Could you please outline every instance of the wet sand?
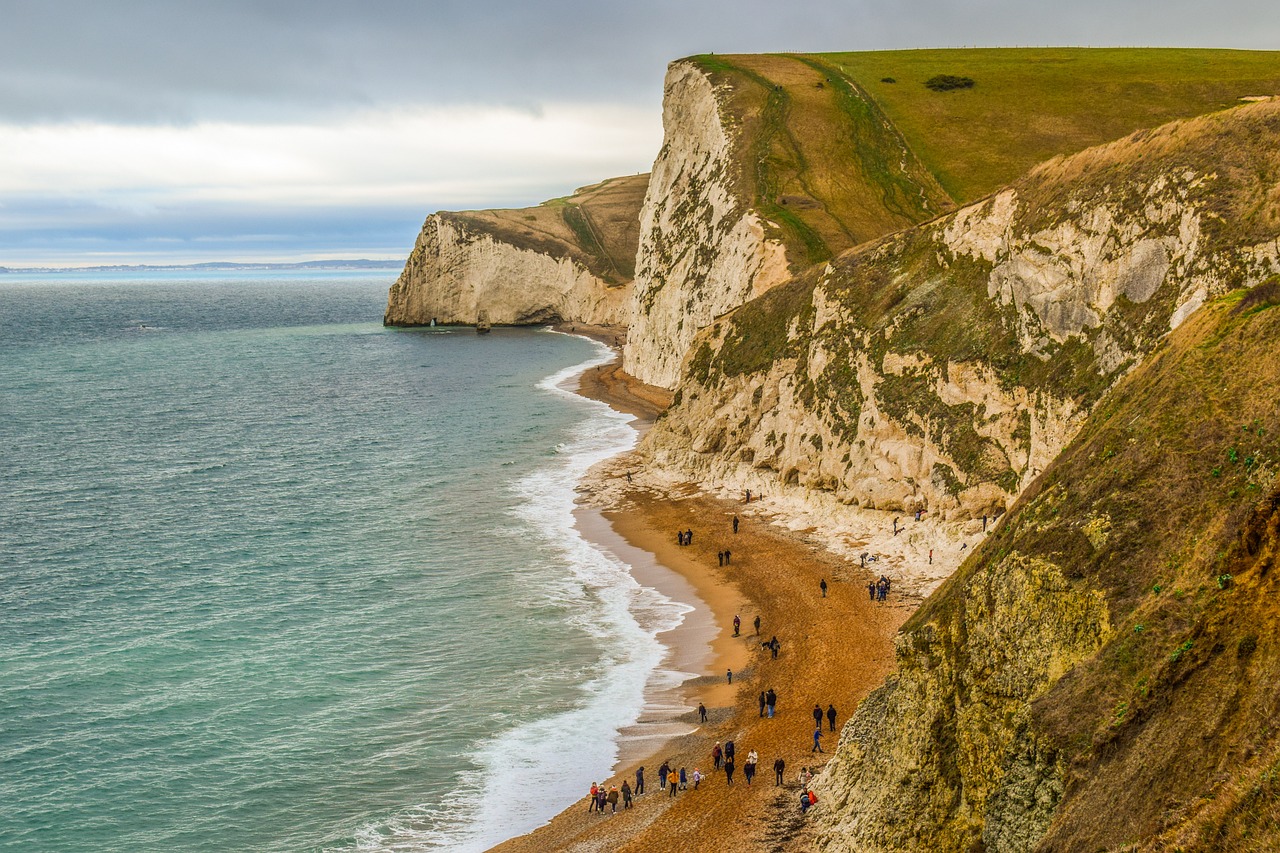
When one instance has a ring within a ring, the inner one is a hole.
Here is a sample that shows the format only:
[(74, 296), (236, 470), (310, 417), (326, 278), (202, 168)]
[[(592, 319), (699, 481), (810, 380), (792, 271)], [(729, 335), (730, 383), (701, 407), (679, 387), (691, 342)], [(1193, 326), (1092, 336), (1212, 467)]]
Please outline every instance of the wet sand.
[[(893, 596), (888, 603), (870, 603), (865, 586), (871, 574), (804, 537), (744, 512), (741, 505), (699, 492), (692, 486), (661, 491), (625, 479), (631, 467), (625, 454), (593, 472), (596, 499), (607, 490), (606, 507), (578, 510), (582, 535), (628, 560), (638, 580), (694, 607), (683, 625), (659, 638), (672, 649), (665, 667), (701, 673), (674, 691), (649, 697), (653, 718), (622, 734), (622, 758), (607, 783), (619, 785), (643, 764), (648, 789), (631, 810), (603, 816), (587, 812), (586, 796), (542, 828), (493, 848), (504, 853), (562, 850), (586, 851), (715, 850), (809, 850), (807, 825), (798, 812), (799, 772), (804, 766), (820, 767), (836, 746), (840, 728), (856, 706), (893, 669), (892, 637), (918, 602)], [(629, 381), (615, 364), (591, 371), (582, 381), (581, 392), (648, 419), (662, 409), (653, 391)], [(658, 789), (657, 769), (664, 759), (691, 775), (696, 767), (708, 776), (700, 786), (672, 797)], [(731, 788), (711, 764), (712, 745), (731, 739), (737, 744), (737, 771)], [(838, 708), (837, 731), (830, 733), (824, 717), (823, 755), (812, 752), (815, 704)], [(758, 695), (771, 687), (779, 697), (774, 719), (759, 716)], [(747, 787), (741, 765), (752, 748), (760, 754), (755, 784)], [(780, 757), (786, 762), (784, 786), (774, 786), (773, 762)], [(781, 648), (776, 661), (760, 644), (777, 635)], [(677, 545), (676, 530), (693, 529), (693, 545)], [(696, 710), (700, 701), (708, 708), (708, 721), (700, 724)], [(742, 618), (741, 636), (732, 636), (733, 615)], [(721, 566), (716, 554), (730, 550), (730, 565)], [(818, 584), (826, 578), (829, 592), (823, 599)], [(731, 529), (735, 513), (741, 521), (738, 534)], [(762, 620), (758, 635), (752, 624), (757, 615)]]

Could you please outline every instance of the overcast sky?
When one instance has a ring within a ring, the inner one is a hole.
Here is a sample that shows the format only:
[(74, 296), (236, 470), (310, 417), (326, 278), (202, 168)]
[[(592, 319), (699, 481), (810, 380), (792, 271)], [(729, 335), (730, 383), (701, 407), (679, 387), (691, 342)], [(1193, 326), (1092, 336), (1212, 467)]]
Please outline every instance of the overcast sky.
[(202, 0), (0, 0), (0, 266), (223, 260), (298, 260), (323, 257), (404, 257), (425, 215), (435, 210), (530, 205), (603, 178), (648, 170), (660, 144), (662, 76), (669, 60), (697, 53), (858, 50), (951, 46), (1108, 45), (1280, 48), (1280, 16), (1267, 0), (877, 0), (540, 0)]

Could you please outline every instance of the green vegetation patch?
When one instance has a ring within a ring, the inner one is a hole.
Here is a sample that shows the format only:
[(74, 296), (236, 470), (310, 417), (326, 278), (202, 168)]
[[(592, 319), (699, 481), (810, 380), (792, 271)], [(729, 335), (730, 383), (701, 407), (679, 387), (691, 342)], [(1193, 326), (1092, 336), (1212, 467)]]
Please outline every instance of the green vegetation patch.
[[(1003, 48), (857, 52), (819, 55), (818, 59), (841, 69), (874, 100), (918, 159), (957, 202), (968, 203), (1006, 185), (1038, 163), (1172, 121), (1235, 106), (1244, 97), (1280, 93), (1280, 52), (1193, 49)], [(981, 81), (961, 97), (942, 97), (924, 86), (887, 84), (886, 79), (925, 81), (942, 74)]]
[(923, 82), (926, 87), (934, 91), (941, 92), (974, 88), (975, 82), (972, 78), (954, 75), (944, 74), (934, 76)]
[(812, 325), (812, 284), (799, 281), (775, 289), (737, 309), (729, 321), (722, 344), (716, 353), (708, 358), (705, 374), (710, 375), (712, 368), (727, 377), (766, 372), (781, 360), (799, 356), (807, 347), (807, 337), (791, 341), (788, 331), (793, 327), (806, 332)]

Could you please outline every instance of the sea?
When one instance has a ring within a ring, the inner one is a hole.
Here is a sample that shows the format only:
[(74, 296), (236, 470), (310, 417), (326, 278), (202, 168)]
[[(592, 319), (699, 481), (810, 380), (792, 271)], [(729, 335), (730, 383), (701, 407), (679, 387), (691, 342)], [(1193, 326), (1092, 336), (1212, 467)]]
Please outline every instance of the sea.
[(647, 693), (686, 676), (666, 670), (659, 633), (678, 625), (690, 607), (638, 582), (618, 555), (581, 537), (574, 525), (575, 486), (591, 464), (632, 447), (637, 435), (628, 417), (571, 392), (575, 376), (611, 357), (597, 342), (544, 329), (385, 329), (380, 320), (394, 271), (176, 272), (0, 275), (0, 849), (31, 851), (478, 851), (544, 823), (606, 776), (619, 754), (619, 731), (640, 718)]

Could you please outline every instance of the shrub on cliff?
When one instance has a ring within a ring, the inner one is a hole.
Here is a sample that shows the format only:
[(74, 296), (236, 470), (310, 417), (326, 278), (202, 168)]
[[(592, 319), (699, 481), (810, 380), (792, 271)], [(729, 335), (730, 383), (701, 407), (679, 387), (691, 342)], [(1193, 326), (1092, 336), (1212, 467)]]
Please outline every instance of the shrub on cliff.
[(948, 91), (960, 89), (974, 88), (975, 82), (972, 78), (953, 75), (935, 75), (923, 83), (928, 88), (935, 91)]

